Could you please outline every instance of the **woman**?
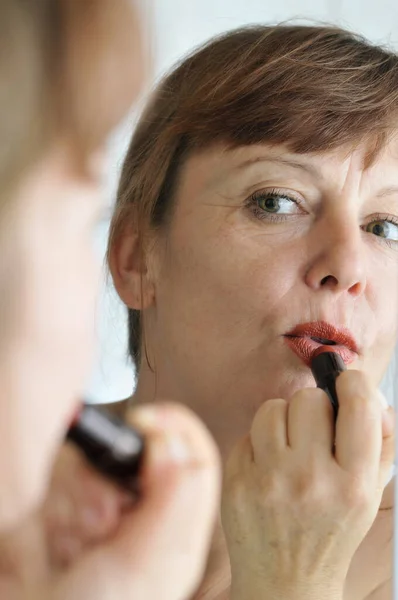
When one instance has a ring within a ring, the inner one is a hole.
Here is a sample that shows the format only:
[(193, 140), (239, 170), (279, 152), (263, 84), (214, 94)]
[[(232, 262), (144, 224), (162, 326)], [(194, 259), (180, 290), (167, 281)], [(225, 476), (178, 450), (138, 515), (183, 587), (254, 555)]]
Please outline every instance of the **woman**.
[[(118, 510), (124, 521), (124, 530), (94, 550), (87, 550), (67, 573), (53, 572), (47, 562), (45, 545), (34, 517), (45, 496), (55, 454), (61, 444), (85, 384), (94, 342), (94, 318), (99, 266), (95, 258), (93, 234), (104, 209), (100, 199), (104, 149), (108, 135), (127, 111), (136, 95), (142, 79), (143, 48), (140, 39), (137, 12), (130, 1), (89, 0), (83, 3), (72, 0), (47, 0), (33, 1), (4, 0), (0, 6), (1, 52), (0, 134), (1, 228), (1, 327), (0, 476), (1, 480), (0, 545), (4, 550), (0, 562), (0, 597), (5, 598), (94, 598), (106, 600), (118, 592), (121, 597), (162, 597), (172, 600), (185, 596), (194, 587), (201, 571), (217, 497), (217, 455), (207, 432), (193, 416), (175, 406), (136, 412), (135, 421), (147, 432), (148, 450), (143, 472), (143, 500), (133, 511), (130, 500), (119, 498)], [(191, 520), (193, 510), (197, 520), (175, 535), (177, 516)], [(161, 563), (168, 575), (160, 585), (152, 576)], [(205, 486), (209, 495), (204, 504), (197, 492)], [(188, 558), (180, 551), (189, 543), (192, 551)], [(132, 55), (138, 63), (130, 68)], [(149, 546), (148, 530), (154, 535)]]
[[(187, 403), (207, 422), (226, 461), (223, 513), (226, 544), (221, 529), (217, 530), (205, 580), (197, 597), (205, 600), (275, 598), (384, 599), (391, 597), (392, 485), (384, 487), (393, 459), (393, 419), (377, 389), (392, 355), (397, 335), (398, 199), (397, 157), (398, 60), (395, 54), (373, 46), (349, 32), (332, 27), (260, 26), (231, 32), (211, 41), (182, 62), (161, 84), (139, 122), (124, 164), (109, 246), (109, 262), (116, 289), (129, 310), (130, 353), (137, 367), (138, 381), (132, 404), (170, 398)], [(335, 427), (327, 395), (315, 388), (308, 362), (314, 351), (325, 344), (342, 354), (349, 368), (337, 381), (340, 409)], [(71, 489), (71, 503), (80, 501)]]

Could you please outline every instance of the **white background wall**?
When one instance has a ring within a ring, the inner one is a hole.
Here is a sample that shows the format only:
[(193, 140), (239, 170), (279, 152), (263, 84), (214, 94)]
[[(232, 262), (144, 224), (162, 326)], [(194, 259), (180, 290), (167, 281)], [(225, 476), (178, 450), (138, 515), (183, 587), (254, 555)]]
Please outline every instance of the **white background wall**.
[[(282, 0), (275, 1), (265, 0), (156, 0), (144, 1), (152, 6), (152, 24), (154, 63), (154, 75), (156, 79), (184, 54), (213, 35), (225, 30), (246, 24), (258, 22), (269, 23), (296, 18), (313, 19), (338, 23), (353, 28), (375, 42), (387, 42), (398, 48), (398, 0)], [(125, 325), (126, 321), (125, 310), (117, 301), (110, 287), (104, 285), (104, 290), (99, 302), (98, 313), (98, 357), (88, 389), (88, 397), (97, 402), (114, 401), (130, 395), (133, 385), (133, 370), (126, 357), (127, 338)], [(134, 124), (134, 113), (115, 135), (110, 145), (110, 163), (105, 188), (106, 197), (109, 203), (113, 202), (119, 167)], [(98, 233), (98, 252), (103, 255), (106, 243), (107, 227), (105, 223)], [(389, 384), (388, 395), (391, 400), (393, 390)]]

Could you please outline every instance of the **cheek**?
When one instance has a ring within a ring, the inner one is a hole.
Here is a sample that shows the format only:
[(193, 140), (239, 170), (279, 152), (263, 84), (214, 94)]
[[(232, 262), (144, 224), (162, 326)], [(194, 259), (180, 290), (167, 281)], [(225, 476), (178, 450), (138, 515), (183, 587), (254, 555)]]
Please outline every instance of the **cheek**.
[(162, 273), (161, 285), (157, 290), (160, 294), (158, 306), (161, 311), (164, 306), (166, 311), (161, 316), (163, 321), (170, 317), (170, 311), (174, 312), (178, 323), (185, 321), (184, 328), (188, 321), (200, 334), (223, 333), (228, 328), (228, 336), (241, 336), (239, 331), (246, 332), (249, 325), (257, 330), (268, 320), (272, 320), (282, 301), (289, 296), (297, 281), (297, 275), (300, 270), (300, 254), (294, 246), (287, 244), (277, 245), (273, 239), (245, 234), (235, 230), (224, 233), (220, 232), (198, 238), (194, 234), (189, 236), (186, 229), (180, 236), (175, 236), (169, 247)]
[[(96, 262), (86, 237), (63, 235), (61, 226), (58, 232), (41, 229), (39, 239), (26, 238), (13, 251), (12, 285), (8, 288), (10, 301), (3, 316), (7, 327), (2, 329), (2, 348), (7, 354), (1, 369), (3, 400), (0, 422), (0, 438), (12, 456), (11, 461), (7, 452), (7, 466), (0, 459), (0, 465), (9, 476), (10, 489), (18, 487), (21, 502), (37, 501), (49, 470), (51, 457), (64, 432), (74, 406), (85, 386), (92, 355), (94, 339), (95, 300), (98, 280)], [(37, 446), (39, 431), (41, 445)], [(9, 429), (14, 436), (8, 437)], [(19, 441), (15, 446), (15, 436)]]
[(26, 350), (26, 356), (34, 350), (38, 369), (47, 369), (47, 378), (59, 379), (58, 387), (64, 385), (70, 394), (83, 386), (91, 360), (94, 341), (96, 302), (99, 281), (100, 263), (95, 254), (91, 227), (93, 219), (84, 210), (86, 196), (81, 196), (81, 207), (68, 197), (51, 212), (46, 205), (42, 213), (38, 211), (36, 221), (31, 220), (22, 231), (18, 248), (19, 264), (15, 295), (18, 305), (13, 323), (12, 334)]
[(391, 337), (395, 336), (398, 325), (398, 251), (393, 254), (373, 256), (373, 260), (370, 263), (369, 273), (367, 283), (369, 302), (373, 309), (377, 322), (378, 328), (382, 333), (387, 334)]
[(70, 239), (66, 237), (53, 241), (51, 258), (45, 257), (45, 250), (38, 252), (28, 266), (24, 295), (25, 311), (28, 321), (27, 326), (37, 340), (43, 340), (43, 345), (63, 355), (70, 352), (72, 363), (82, 359), (92, 345), (95, 317), (95, 303), (98, 291), (99, 275), (99, 266), (89, 245), (85, 240)]
[[(366, 299), (371, 310), (372, 319), (369, 314), (366, 320), (362, 320), (361, 325), (364, 329), (364, 338), (369, 331), (371, 345), (368, 367), (370, 371), (374, 371), (378, 378), (382, 377), (389, 363), (397, 341), (398, 321), (398, 279), (397, 256), (392, 257), (386, 256), (384, 260), (371, 261), (367, 283)], [(358, 311), (359, 318), (362, 311)]]

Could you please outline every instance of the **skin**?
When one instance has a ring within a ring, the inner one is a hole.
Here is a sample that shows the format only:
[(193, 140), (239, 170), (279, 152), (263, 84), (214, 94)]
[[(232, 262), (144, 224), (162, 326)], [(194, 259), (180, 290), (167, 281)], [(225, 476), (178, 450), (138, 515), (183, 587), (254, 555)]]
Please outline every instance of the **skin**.
[[(145, 318), (147, 349), (156, 373), (156, 397), (183, 400), (202, 416), (217, 439), (223, 455), (227, 455), (234, 441), (247, 432), (257, 409), (268, 398), (290, 398), (298, 389), (315, 386), (310, 371), (286, 345), (282, 336), (298, 323), (321, 320), (349, 328), (359, 345), (359, 356), (350, 367), (364, 370), (374, 385), (379, 383), (386, 369), (396, 341), (397, 327), (397, 282), (398, 246), (363, 230), (383, 212), (383, 218), (398, 217), (398, 192), (388, 188), (398, 185), (396, 170), (398, 146), (394, 141), (369, 170), (363, 170), (364, 147), (350, 153), (345, 149), (331, 154), (294, 157), (283, 148), (251, 147), (230, 151), (214, 148), (192, 157), (182, 169), (171, 225), (158, 241), (148, 263)], [(256, 218), (245, 206), (248, 197), (257, 191), (278, 189), (302, 201), (300, 210), (291, 202), (285, 204), (286, 220), (276, 223)], [(115, 253), (113, 271), (119, 294), (129, 307), (137, 303), (138, 273), (129, 267), (126, 259), (134, 247), (134, 239), (126, 237)], [(155, 377), (143, 363), (135, 396), (139, 402), (153, 398)], [(279, 159), (299, 162), (308, 169), (279, 164)], [(391, 225), (389, 236), (398, 240), (398, 226)], [(255, 161), (247, 167), (241, 166), (247, 161)], [(326, 285), (320, 282), (329, 275)]]
[[(131, 55), (140, 63), (141, 47), (137, 16), (131, 2), (114, 4), (104, 0), (97, 5), (98, 22), (92, 18), (87, 29), (83, 18), (74, 25), (67, 41), (72, 48), (67, 65), (68, 75), (75, 80), (79, 91), (79, 110), (83, 109), (86, 100), (91, 113), (80, 117), (101, 117), (101, 141), (83, 158), (71, 133), (58, 132), (51, 144), (21, 178), (3, 208), (0, 221), (1, 350), (0, 371), (1, 388), (0, 409), (0, 596), (12, 600), (110, 599), (115, 597), (172, 600), (189, 596), (201, 577), (219, 498), (220, 474), (218, 452), (207, 430), (196, 416), (182, 406), (144, 407), (134, 414), (134, 424), (143, 431), (147, 443), (142, 475), (143, 501), (135, 504), (112, 488), (108, 492), (114, 502), (115, 511), (108, 510), (107, 539), (95, 547), (88, 547), (67, 571), (56, 568), (47, 551), (46, 533), (41, 516), (43, 501), (48, 494), (53, 464), (72, 417), (80, 403), (91, 361), (95, 342), (95, 314), (101, 267), (95, 242), (96, 226), (103, 216), (102, 186), (105, 163), (103, 159), (105, 136), (119, 120), (135, 98), (141, 70), (131, 65)], [(97, 50), (99, 35), (111, 48), (108, 53), (94, 53), (91, 40)], [(68, 464), (76, 472), (82, 458), (69, 455)], [(117, 512), (118, 531), (109, 527), (109, 518)], [(86, 525), (93, 522), (92, 518), (83, 510), (80, 517)], [(75, 73), (77, 57), (82, 71)], [(184, 524), (176, 535), (176, 522)], [(161, 579), (158, 569), (166, 575)]]
[[(285, 147), (260, 146), (231, 150), (217, 146), (190, 157), (182, 168), (171, 223), (154, 237), (141, 271), (135, 231), (127, 229), (112, 251), (111, 268), (117, 290), (127, 306), (138, 309), (143, 298), (147, 351), (152, 369), (143, 361), (133, 401), (140, 403), (169, 398), (186, 403), (202, 417), (216, 438), (224, 460), (232, 456), (226, 467), (226, 480), (231, 475), (245, 492), (243, 507), (234, 489), (227, 491), (227, 517), (228, 549), (241, 565), (249, 560), (251, 545), (240, 555), (237, 524), (241, 524), (252, 542), (267, 514), (255, 516), (261, 498), (273, 498), (272, 511), (284, 502), (289, 509), (296, 506), (297, 497), (291, 488), (282, 498), (271, 494), (263, 474), (274, 468), (274, 480), (288, 487), (298, 466), (306, 468), (309, 498), (325, 484), (338, 496), (326, 495), (325, 521), (315, 530), (310, 523), (307, 530), (323, 539), (326, 516), (334, 514), (333, 522), (346, 522), (347, 531), (329, 534), (343, 552), (322, 554), (342, 587), (330, 589), (330, 580), (314, 581), (313, 597), (382, 600), (391, 595), (392, 483), (382, 492), (386, 474), (392, 459), (392, 419), (383, 410), (376, 389), (388, 365), (396, 341), (397, 327), (396, 305), (397, 299), (398, 225), (385, 225), (383, 221), (398, 219), (397, 141), (393, 138), (370, 168), (364, 169), (365, 145), (312, 155), (294, 155)], [(295, 324), (322, 319), (350, 329), (358, 344), (358, 356), (341, 382), (342, 417), (336, 435), (336, 453), (342, 471), (331, 471), (333, 424), (330, 407), (325, 396), (316, 390), (309, 370), (286, 344), (283, 337)], [(230, 597), (229, 557), (220, 523), (215, 535), (205, 579), (197, 598), (209, 600), (224, 600)], [(267, 462), (263, 443), (276, 444), (266, 408), (276, 402), (285, 409), (279, 423), (289, 418), (300, 450), (291, 455), (291, 462)], [(300, 200), (300, 208), (290, 201), (282, 201), (287, 217), (277, 223), (265, 217), (261, 204), (251, 211), (246, 200), (259, 191), (276, 191)], [(237, 580), (231, 598), (256, 598), (263, 583), (249, 577), (244, 567)], [(83, 502), (73, 490), (77, 484), (63, 487), (70, 506), (69, 528)], [(271, 597), (291, 598), (291, 590), (271, 589), (269, 562), (255, 566), (269, 571), (266, 580)], [(307, 461), (315, 442), (322, 444), (322, 462)], [(246, 451), (255, 455), (255, 473), (243, 466)], [(320, 506), (307, 501), (302, 505), (306, 515)], [(354, 530), (357, 548), (343, 544)], [(259, 481), (265, 486), (259, 496), (255, 483)], [(261, 551), (254, 554), (253, 561), (267, 554)], [(380, 237), (379, 223), (389, 240)], [(303, 598), (312, 597), (308, 587)], [(343, 554), (344, 564), (336, 565)]]
[[(51, 531), (51, 518), (59, 525), (68, 515), (68, 494), (64, 494), (67, 483), (63, 469), (60, 489), (55, 475), (53, 479), (45, 522), (41, 513), (29, 515), (7, 534), (0, 536), (0, 594), (11, 600), (60, 600), (94, 598), (109, 600), (115, 597), (175, 600), (190, 597), (202, 577), (216, 510), (219, 500), (219, 484), (220, 478), (218, 452), (206, 429), (197, 417), (186, 408), (169, 403), (154, 407), (141, 407), (128, 419), (145, 433), (147, 448), (141, 474), (142, 501), (135, 502), (88, 468), (75, 448), (68, 448), (64, 458), (67, 462), (72, 488), (76, 491), (76, 482), (84, 481), (79, 509), (74, 515), (74, 525), (80, 534), (86, 532), (86, 544), (77, 557), (74, 546), (74, 560), (70, 561), (72, 522), (68, 522), (65, 531), (57, 530), (55, 539)], [(62, 563), (55, 552), (49, 552), (53, 546), (62, 553)], [(96, 492), (101, 495), (98, 503)]]
[[(120, 2), (116, 11), (109, 0), (99, 0), (90, 7), (89, 21), (77, 13), (75, 3), (71, 3), (64, 15), (64, 46), (62, 79), (63, 93), (80, 98), (70, 107), (74, 114), (66, 115), (45, 145), (36, 151), (35, 158), (2, 201), (0, 219), (1, 240), (0, 285), (2, 292), (1, 313), (2, 337), (0, 346), (1, 362), (0, 436), (2, 448), (0, 463), (2, 498), (0, 514), (0, 530), (11, 527), (39, 505), (45, 495), (54, 457), (86, 385), (95, 343), (95, 317), (101, 265), (95, 246), (96, 227), (104, 214), (105, 203), (102, 197), (106, 142), (108, 136), (130, 107), (142, 85), (144, 48), (137, 9), (129, 2)], [(105, 41), (99, 48), (97, 41), (100, 37)], [(131, 56), (136, 58), (137, 64), (131, 64)]]
[[(298, 323), (322, 319), (350, 329), (359, 347), (358, 357), (349, 368), (365, 371), (371, 387), (378, 385), (386, 369), (396, 342), (397, 262), (398, 229), (396, 225), (387, 226), (390, 243), (374, 234), (376, 222), (398, 217), (397, 143), (394, 139), (368, 170), (363, 168), (366, 146), (320, 155), (294, 156), (284, 148), (251, 147), (230, 151), (216, 146), (190, 158), (182, 169), (170, 226), (157, 238), (147, 262), (144, 283), (145, 320), (147, 349), (155, 374), (143, 363), (134, 400), (145, 402), (155, 398), (174, 397), (190, 405), (205, 421), (216, 438), (225, 459), (238, 439), (249, 431), (255, 414), (264, 401), (274, 398), (290, 399), (298, 390), (315, 386), (310, 371), (284, 343), (283, 335)], [(141, 274), (134, 266), (134, 236), (126, 235), (115, 251), (112, 266), (117, 290), (128, 307), (138, 307)], [(255, 192), (276, 189), (301, 200), (300, 210), (290, 202), (284, 205), (288, 218), (278, 223), (256, 218), (246, 207), (246, 199)], [(350, 597), (363, 597), (391, 576), (377, 567), (365, 586), (354, 575), (347, 577)], [(213, 559), (220, 564), (218, 580), (226, 573), (226, 555), (221, 533)], [(370, 538), (385, 539), (385, 517), (382, 528), (370, 531)], [(389, 489), (384, 502), (391, 507), (391, 493)], [(366, 548), (360, 550), (370, 563)], [(219, 597), (210, 591), (206, 598)]]
[[(31, 171), (19, 185), (3, 227), (9, 232), (12, 223), (12, 235), (4, 239), (2, 256), (13, 256), (15, 270), (8, 281), (4, 319), (5, 333), (2, 339), (3, 354), (1, 363), (2, 399), (0, 403), (2, 452), (1, 466), (3, 497), (0, 525), (9, 527), (42, 499), (54, 455), (65, 427), (74, 410), (90, 366), (95, 333), (93, 312), (99, 283), (100, 265), (95, 253), (94, 234), (104, 208), (99, 199), (99, 169), (81, 175), (72, 168), (72, 149), (60, 141)], [(37, 437), (39, 430), (42, 444), (38, 446)]]

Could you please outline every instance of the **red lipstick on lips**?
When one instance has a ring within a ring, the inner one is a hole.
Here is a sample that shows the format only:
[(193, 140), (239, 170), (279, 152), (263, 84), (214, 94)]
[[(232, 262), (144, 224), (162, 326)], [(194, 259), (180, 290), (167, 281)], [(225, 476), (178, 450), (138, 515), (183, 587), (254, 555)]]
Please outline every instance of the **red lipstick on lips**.
[(312, 359), (315, 354), (324, 351), (332, 351), (339, 354), (346, 366), (351, 363), (357, 358), (358, 348), (355, 340), (350, 332), (344, 328), (338, 328), (324, 321), (315, 322), (300, 324), (286, 334), (285, 335), (285, 341), (295, 353), (306, 365), (310, 367)]

